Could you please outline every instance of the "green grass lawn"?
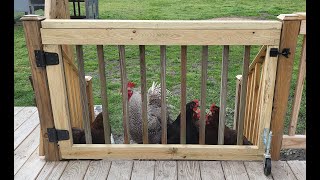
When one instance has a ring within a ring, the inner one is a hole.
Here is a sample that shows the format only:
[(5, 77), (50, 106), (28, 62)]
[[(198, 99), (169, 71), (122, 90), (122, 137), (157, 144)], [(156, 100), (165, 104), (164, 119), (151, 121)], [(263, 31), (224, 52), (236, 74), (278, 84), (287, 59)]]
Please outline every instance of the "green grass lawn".
[[(215, 1), (211, 0), (178, 1), (160, 0), (149, 1), (145, 0), (123, 0), (119, 1), (111, 0), (99, 0), (99, 14), (101, 19), (209, 19), (221, 17), (246, 17), (258, 19), (276, 19), (276, 15), (305, 11), (305, 1), (299, 0), (274, 0), (270, 1), (244, 0)], [(14, 106), (33, 106), (33, 92), (27, 76), (31, 75), (28, 59), (28, 55), (22, 26), (14, 26), (14, 65), (14, 76), (15, 80), (14, 101)], [(109, 103), (112, 128), (114, 132), (118, 133), (122, 131), (122, 121), (121, 96), (119, 92), (120, 86), (120, 76), (117, 46), (105, 46), (108, 99)], [(167, 88), (174, 94), (168, 100), (175, 108), (172, 116), (174, 120), (179, 112), (180, 92), (180, 47), (176, 46), (167, 46)], [(207, 109), (213, 102), (219, 105), (222, 46), (209, 46), (208, 78), (207, 85)], [(197, 98), (200, 99), (201, 71), (201, 47), (197, 46), (188, 46), (187, 83), (187, 101)], [(232, 126), (234, 111), (235, 87), (235, 76), (241, 74), (243, 50), (243, 46), (230, 46), (230, 54), (228, 78), (227, 115), (227, 124)], [(100, 87), (96, 50), (96, 46), (84, 46), (85, 68), (86, 75), (93, 76), (94, 98), (94, 104), (101, 104)], [(159, 46), (146, 46), (147, 73), (148, 87), (150, 87), (153, 81), (160, 82), (160, 58)], [(126, 58), (128, 79), (140, 86), (140, 78), (139, 51), (138, 46), (126, 46)], [(286, 124), (285, 133), (287, 133), (287, 129), (290, 117), (293, 95), (298, 69), (298, 61), (300, 57), (300, 49), (303, 38), (299, 38), (299, 44), (297, 50), (294, 69), (292, 85), (289, 100), (289, 106), (285, 124)], [(304, 90), (297, 130), (297, 133), (303, 133), (305, 128), (306, 114), (305, 90)], [(251, 61), (259, 50), (259, 46), (252, 46), (251, 53)], [(69, 10), (72, 11), (72, 5)], [(18, 17), (19, 13), (14, 15)]]

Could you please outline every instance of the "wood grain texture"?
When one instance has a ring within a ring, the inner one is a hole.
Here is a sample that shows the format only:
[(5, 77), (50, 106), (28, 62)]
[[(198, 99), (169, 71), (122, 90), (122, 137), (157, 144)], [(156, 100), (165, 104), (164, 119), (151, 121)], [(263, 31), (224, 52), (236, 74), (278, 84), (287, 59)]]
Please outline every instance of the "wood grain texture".
[(178, 172), (178, 179), (185, 180), (199, 180), (201, 179), (200, 175), (200, 171), (199, 162), (197, 161), (179, 161), (177, 162)]
[(68, 179), (70, 180), (79, 179), (83, 179), (89, 165), (90, 161), (86, 160), (71, 160), (73, 161), (69, 161), (68, 164), (62, 174), (60, 178), (58, 179), (62, 180), (66, 180)]
[[(165, 45), (161, 45), (160, 48), (160, 69), (161, 87), (161, 127), (167, 127), (167, 106), (166, 83), (166, 47)], [(166, 144), (167, 142), (167, 128), (162, 128), (162, 137), (161, 135), (162, 144)]]
[(201, 103), (200, 108), (201, 106), (200, 115), (200, 123), (199, 140), (199, 144), (205, 144), (205, 120), (206, 122), (205, 115), (206, 102), (207, 80), (207, 75), (208, 57), (208, 46), (203, 46), (202, 49), (202, 54), (201, 73), (201, 97), (200, 101)]
[(249, 180), (249, 178), (244, 165), (242, 161), (221, 161), (226, 180), (235, 180), (233, 179), (240, 180)]
[(267, 46), (265, 45), (263, 45), (256, 56), (255, 57), (251, 64), (250, 64), (249, 68), (249, 72), (250, 72), (255, 68), (255, 64), (260, 63), (262, 63), (264, 59), (266, 54)]
[(258, 148), (258, 146), (254, 146), (230, 145), (227, 146), (223, 145), (191, 145), (173, 144), (171, 145), (155, 144), (90, 144), (74, 144), (71, 149), (62, 149), (62, 157), (65, 159), (103, 159), (108, 158), (127, 159), (183, 159), (206, 160), (262, 160), (263, 155)]
[(281, 149), (306, 149), (306, 135), (295, 135), (293, 136), (283, 135), (283, 137)]
[(177, 175), (177, 161), (156, 161), (155, 166), (155, 170), (154, 179), (157, 180), (176, 180), (178, 178)]
[(129, 144), (130, 139), (129, 134), (129, 116), (128, 99), (127, 80), (126, 68), (125, 57), (125, 46), (121, 45), (118, 46), (119, 53), (121, 78), (122, 96), (122, 102), (123, 120), (124, 138), (124, 144)]
[(298, 121), (298, 117), (300, 109), (301, 102), (304, 84), (305, 77), (306, 73), (306, 36), (304, 36), (303, 41), (301, 55), (299, 67), (298, 77), (295, 89), (294, 97), (293, 101), (291, 117), (288, 133), (291, 136), (295, 135), (297, 123)]
[(262, 64), (259, 63), (255, 64), (255, 68), (253, 72), (254, 74), (253, 91), (253, 99), (252, 108), (251, 106), (252, 111), (250, 113), (250, 119), (251, 123), (249, 127), (250, 128), (249, 135), (247, 138), (252, 142), (254, 141), (255, 134), (257, 134), (257, 127), (256, 129), (258, 122), (259, 124), (258, 119), (254, 118), (257, 116), (258, 96), (259, 92), (259, 87), (261, 72), (261, 65)]
[(86, 84), (86, 93), (88, 100), (88, 105), (90, 121), (91, 123), (93, 122), (95, 118), (94, 107), (94, 101), (93, 92), (92, 81), (92, 77), (90, 76), (85, 76)]
[(280, 30), (185, 30), (143, 29), (90, 29), (89, 23), (86, 29), (41, 29), (42, 41), (43, 44), (51, 44), (90, 45), (104, 44), (111, 45), (155, 45), (226, 45), (224, 44), (233, 45), (259, 45), (263, 44), (268, 45), (279, 45), (279, 40)]
[(50, 161), (52, 162), (47, 162), (46, 164), (40, 173), (37, 178), (37, 180), (43, 180), (47, 179), (54, 180), (59, 180), (67, 165), (68, 165), (68, 161)]
[(272, 161), (271, 166), (272, 164), (271, 170), (272, 168), (272, 176), (274, 180), (297, 180), (297, 179), (293, 173), (290, 167), (287, 163), (286, 161)]
[(133, 161), (112, 161), (111, 167), (108, 175), (107, 180), (115, 180), (113, 179), (122, 180), (129, 180), (131, 176), (133, 164)]
[(128, 28), (143, 29), (202, 29), (200, 30), (209, 29), (271, 29), (269, 30), (277, 29), (281, 29), (281, 24), (279, 21), (271, 20), (234, 20), (99, 20), (95, 19), (91, 20), (73, 20), (68, 19), (60, 20), (52, 19), (48, 19), (42, 22), (42, 26), (45, 28), (66, 28), (79, 29), (89, 27), (93, 28), (112, 29), (124, 29)]
[[(146, 70), (145, 51), (145, 47), (144, 45), (140, 45), (139, 47), (140, 57), (140, 69), (141, 87), (141, 93), (142, 111), (142, 122), (143, 130), (142, 128), (143, 134), (143, 142), (144, 144), (148, 144), (148, 131), (147, 112), (147, 85), (146, 74)], [(162, 132), (167, 129), (162, 127)], [(166, 142), (166, 138), (161, 142)], [(163, 136), (163, 134), (161, 135)], [(163, 139), (163, 137), (161, 138)]]
[(243, 134), (245, 110), (247, 102), (246, 103), (247, 89), (248, 73), (249, 69), (250, 57), (250, 46), (245, 46), (244, 51), (243, 61), (242, 76), (240, 100), (239, 119), (238, 123), (237, 142), (238, 145), (242, 145), (243, 143)]
[(37, 108), (35, 107), (26, 107), (24, 108), (15, 115), (14, 116), (14, 131), (15, 131), (27, 120), (37, 111)]
[(46, 162), (43, 158), (39, 158), (39, 149), (37, 148), (29, 158), (20, 169), (14, 177), (14, 179), (20, 180), (31, 179), (35, 179), (38, 175), (46, 163)]
[[(58, 65), (46, 66), (48, 81), (49, 89), (50, 93), (52, 110), (53, 114), (55, 128), (58, 129), (62, 129), (67, 130), (71, 132), (70, 115), (68, 103), (67, 91), (66, 90), (66, 85), (64, 69), (64, 63), (59, 63)], [(62, 58), (61, 46), (51, 45), (45, 45), (43, 49), (47, 52), (53, 52), (58, 54), (60, 61)], [(73, 140), (72, 135), (73, 134), (70, 134), (70, 139), (68, 140), (60, 141), (58, 142), (60, 150), (64, 148), (70, 148), (72, 145)]]
[(241, 80), (242, 76), (241, 75), (237, 75), (236, 80), (236, 84), (235, 101), (234, 118), (233, 126), (233, 130), (234, 130), (238, 131), (238, 127), (237, 123), (238, 125), (239, 113), (240, 98), (241, 90)]
[[(41, 180), (48, 179), (48, 178), (54, 169), (58, 166), (63, 163), (66, 166), (68, 162), (66, 161), (48, 161), (48, 163), (47, 161), (41, 171), (36, 178), (37, 180)], [(60, 176), (62, 173), (61, 171), (61, 173)]]
[[(270, 57), (270, 49), (273, 48), (278, 48), (278, 46), (268, 46), (267, 48), (267, 52), (265, 61), (263, 67), (264, 68), (263, 73), (263, 78), (261, 79), (262, 83), (260, 91), (261, 91), (261, 103), (259, 106), (260, 109), (259, 113), (259, 117), (258, 138), (257, 145), (258, 143), (259, 148), (263, 153), (264, 151), (264, 146), (262, 138), (265, 129), (268, 130), (270, 129), (270, 124), (272, 111), (274, 107), (273, 106), (274, 99), (275, 83), (277, 71), (278, 57)], [(272, 140), (273, 142), (273, 138), (272, 136)]]
[(39, 120), (38, 111), (31, 116), (29, 120), (22, 124), (14, 133), (14, 149), (16, 149), (30, 133), (37, 127), (38, 127), (39, 123)]
[(40, 127), (38, 126), (20, 145), (14, 152), (14, 175), (17, 173), (22, 166), (27, 160), (30, 156), (37, 148), (39, 144), (39, 139)]
[(296, 160), (292, 161), (287, 161), (287, 162), (296, 178), (298, 179), (296, 180), (305, 180), (306, 178), (306, 166), (305, 162), (307, 161), (301, 161)]
[(35, 55), (34, 50), (43, 50), (43, 46), (41, 40), (41, 35), (40, 31), (41, 27), (41, 22), (44, 18), (39, 16), (35, 16), (32, 18), (25, 18), (25, 21), (23, 21), (23, 25), (27, 47), (32, 77), (32, 82), (35, 94), (36, 103), (40, 121), (42, 141), (43, 148), (46, 160), (59, 160), (60, 158), (59, 151), (58, 147), (56, 143), (49, 143), (47, 136), (47, 128), (55, 128), (54, 122), (51, 104), (48, 81), (47, 76), (46, 68), (38, 68), (36, 65), (36, 59)]
[(221, 161), (199, 161), (200, 166), (200, 170), (201, 178), (203, 180), (214, 180), (216, 179), (223, 180), (225, 179), (224, 174), (221, 163)]
[(244, 163), (248, 176), (250, 180), (273, 180), (272, 175), (266, 176), (263, 171), (263, 163), (262, 161), (256, 162), (258, 161), (244, 161)]
[(86, 173), (84, 177), (85, 180), (105, 180), (107, 177), (110, 169), (111, 163), (111, 161), (107, 160), (100, 160), (96, 161), (91, 161), (88, 168)]
[(300, 31), (299, 34), (300, 34), (306, 35), (306, 20), (302, 20), (301, 23), (300, 27)]
[(253, 144), (256, 145), (258, 144), (258, 139), (259, 133), (258, 129), (260, 122), (259, 116), (260, 112), (261, 108), (260, 110), (260, 105), (262, 100), (261, 99), (261, 93), (262, 95), (261, 89), (263, 81), (262, 80), (264, 75), (262, 74), (264, 74), (264, 70), (263, 65), (265, 64), (262, 64), (261, 67), (261, 69), (259, 81), (260, 81), (259, 84), (259, 89), (256, 91), (258, 91), (257, 100), (257, 105), (255, 109), (256, 115), (255, 113), (254, 119), (255, 117), (255, 122), (254, 127), (256, 130), (252, 133), (254, 133), (253, 136)]
[(225, 45), (223, 48), (222, 57), (223, 55), (222, 61), (221, 78), (220, 97), (220, 106), (219, 119), (218, 138), (218, 143), (219, 145), (223, 145), (224, 143), (224, 132), (226, 113), (226, 106), (227, 88), (228, 70), (229, 52), (229, 45)]
[(181, 57), (181, 78), (180, 76), (181, 82), (181, 86), (180, 105), (180, 114), (181, 112), (180, 121), (180, 144), (186, 144), (186, 82), (187, 64), (187, 46), (181, 46), (180, 59)]
[(297, 44), (297, 40), (299, 32), (300, 22), (299, 20), (291, 20), (289, 21), (283, 21), (283, 24), (279, 49), (290, 48), (291, 53), (288, 58), (283, 56), (279, 56), (278, 60), (276, 81), (274, 93), (274, 98), (272, 114), (271, 128), (273, 135), (271, 145), (271, 156), (273, 160), (280, 160), (280, 152), (283, 133), (285, 115), (287, 111), (288, 100), (291, 81), (292, 76), (293, 64)]
[(97, 47), (97, 51), (98, 59), (100, 83), (101, 96), (102, 108), (103, 122), (104, 134), (105, 144), (110, 144), (111, 142), (110, 135), (111, 137), (111, 130), (109, 114), (108, 106), (107, 87), (106, 79), (105, 64), (103, 47), (102, 45), (98, 45)]
[(26, 107), (22, 106), (20, 107), (14, 107), (14, 116), (18, 114), (18, 113)]
[(252, 93), (251, 92), (252, 87), (251, 85), (253, 81), (252, 73), (248, 73), (247, 86), (246, 86), (247, 88), (246, 92), (247, 91), (245, 107), (244, 120), (244, 125), (243, 130), (244, 136), (248, 137), (249, 129), (249, 119), (248, 115), (249, 116), (251, 100)]
[(83, 48), (81, 45), (77, 45), (76, 48), (77, 59), (78, 63), (79, 75), (80, 93), (81, 95), (80, 97), (82, 109), (82, 119), (83, 127), (85, 134), (86, 145), (87, 144), (92, 144), (92, 139), (91, 132), (90, 121), (89, 112), (87, 95), (86, 90), (86, 85), (84, 67)]
[(247, 125), (248, 132), (247, 132), (246, 136), (249, 140), (253, 139), (251, 137), (252, 131), (256, 130), (254, 129), (252, 129), (253, 121), (254, 121), (252, 117), (252, 112), (253, 114), (254, 105), (253, 107), (255, 97), (254, 94), (254, 84), (256, 80), (256, 73), (252, 72), (250, 75), (252, 79), (251, 80), (250, 84), (249, 101), (247, 115), (248, 124)]
[(155, 161), (134, 161), (133, 168), (131, 176), (131, 180), (145, 180), (154, 179), (155, 167)]

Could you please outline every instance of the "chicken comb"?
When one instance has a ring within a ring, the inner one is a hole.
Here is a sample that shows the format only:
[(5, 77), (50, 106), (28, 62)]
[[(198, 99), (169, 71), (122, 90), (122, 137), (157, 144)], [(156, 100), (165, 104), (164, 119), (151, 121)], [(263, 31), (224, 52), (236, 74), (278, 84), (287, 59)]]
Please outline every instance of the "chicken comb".
[(214, 107), (216, 107), (215, 103), (213, 103), (210, 107), (210, 109), (211, 113), (214, 109)]
[(135, 83), (134, 83), (130, 81), (127, 83), (127, 87), (130, 88), (131, 88), (135, 87)]
[(194, 100), (192, 101), (196, 103), (199, 104), (199, 100), (198, 99), (196, 99)]

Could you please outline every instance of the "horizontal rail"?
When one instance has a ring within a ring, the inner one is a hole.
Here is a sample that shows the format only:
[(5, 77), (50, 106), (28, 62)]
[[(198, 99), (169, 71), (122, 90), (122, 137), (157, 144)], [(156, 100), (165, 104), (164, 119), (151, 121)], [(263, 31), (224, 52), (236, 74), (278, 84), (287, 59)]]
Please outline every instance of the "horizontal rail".
[(306, 147), (306, 135), (296, 135), (292, 136), (284, 135), (283, 134), (282, 145), (281, 149), (305, 149)]
[(278, 21), (274, 20), (240, 20), (236, 21), (218, 20), (81, 20), (59, 19), (48, 19), (41, 22), (42, 24), (42, 28), (59, 29), (81, 29), (85, 28), (96, 29), (126, 29), (130, 28), (141, 29), (190, 29), (188, 30), (197, 29), (203, 29), (201, 30), (210, 29), (220, 29), (224, 30), (231, 29), (260, 29), (269, 30), (276, 29), (281, 30), (282, 23)]
[(259, 150), (257, 146), (252, 146), (244, 145), (246, 146), (228, 145), (186, 145), (176, 144), (172, 145), (154, 144), (95, 144), (86, 145), (80, 144), (75, 144), (69, 149), (61, 149), (62, 158), (67, 159), (102, 159), (106, 158), (127, 159), (183, 159), (206, 160), (263, 160), (263, 154)]
[(58, 44), (81, 45), (263, 45), (279, 45), (280, 30), (241, 30), (207, 30), (169, 29), (136, 29), (132, 28), (124, 29), (93, 29), (41, 29), (42, 44)]

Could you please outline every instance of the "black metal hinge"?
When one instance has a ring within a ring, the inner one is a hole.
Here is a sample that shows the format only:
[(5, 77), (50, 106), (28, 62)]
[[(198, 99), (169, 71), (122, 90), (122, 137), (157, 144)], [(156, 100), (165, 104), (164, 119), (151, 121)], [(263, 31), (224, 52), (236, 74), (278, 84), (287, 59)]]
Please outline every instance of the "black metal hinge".
[(47, 128), (49, 142), (57, 142), (63, 140), (69, 140), (70, 136), (69, 138), (69, 132), (66, 130), (61, 130), (53, 128)]
[(270, 51), (270, 57), (277, 57), (278, 55), (282, 55), (286, 57), (287, 59), (288, 57), (288, 55), (291, 54), (290, 49), (291, 48), (284, 48), (281, 53), (280, 51), (279, 53), (278, 48), (271, 48)]
[(35, 50), (34, 53), (35, 53), (36, 63), (37, 67), (46, 67), (48, 65), (55, 65), (59, 64), (59, 57), (57, 53), (47, 52), (46, 52), (42, 50)]

